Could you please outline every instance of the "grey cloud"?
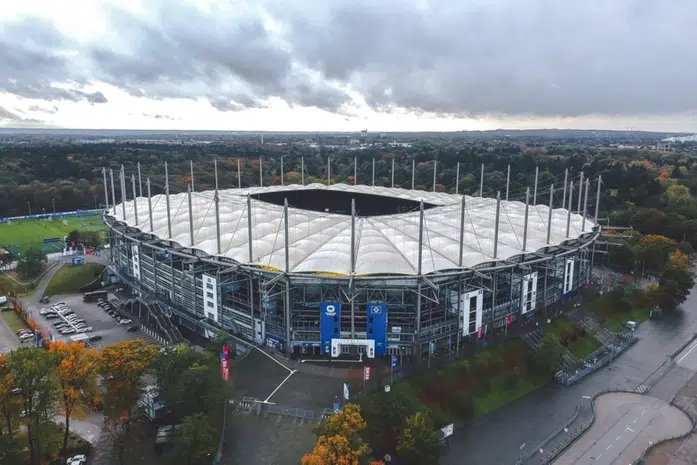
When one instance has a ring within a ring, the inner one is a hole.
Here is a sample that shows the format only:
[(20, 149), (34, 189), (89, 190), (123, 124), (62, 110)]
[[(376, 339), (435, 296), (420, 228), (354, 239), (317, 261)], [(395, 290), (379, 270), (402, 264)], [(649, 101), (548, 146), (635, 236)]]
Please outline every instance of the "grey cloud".
[(177, 119), (173, 117), (168, 115), (157, 114), (153, 114), (143, 113), (142, 115), (146, 117), (161, 120), (168, 120), (173, 121)]
[(58, 107), (56, 106), (55, 105), (49, 108), (42, 107), (37, 105), (31, 105), (33, 106), (29, 106), (28, 111), (34, 112), (38, 112), (50, 114), (54, 114), (58, 112)]
[[(262, 107), (270, 97), (281, 98), (291, 105), (316, 107), (344, 115), (350, 114), (353, 101), (346, 89), (352, 89), (377, 111), (390, 112), (396, 108), (458, 116), (503, 116), (536, 117), (595, 115), (655, 115), (688, 112), (697, 108), (697, 94), (693, 90), (697, 69), (692, 50), (697, 40), (697, 3), (692, 0), (661, 2), (645, 0), (556, 2), (552, 0), (458, 2), (454, 0), (294, 0), (260, 0), (232, 10), (214, 6), (206, 13), (183, 1), (150, 0), (143, 15), (112, 7), (104, 9), (111, 33), (97, 45), (76, 45), (58, 33), (49, 23), (36, 21), (4, 24), (0, 36), (0, 89), (23, 97), (63, 100), (107, 101), (102, 94), (87, 94), (79, 89), (92, 80), (106, 82), (140, 98), (202, 98), (222, 112)], [(79, 52), (83, 66), (74, 66), (66, 52)], [(70, 84), (70, 91), (55, 84)]]
[(28, 118), (24, 118), (19, 115), (4, 108), (0, 106), (0, 124), (7, 124), (18, 125), (38, 123), (44, 123), (41, 121), (36, 119)]
[(93, 104), (107, 103), (108, 101), (106, 97), (105, 97), (103, 93), (98, 91), (98, 92), (91, 93), (85, 94), (85, 99), (89, 102)]

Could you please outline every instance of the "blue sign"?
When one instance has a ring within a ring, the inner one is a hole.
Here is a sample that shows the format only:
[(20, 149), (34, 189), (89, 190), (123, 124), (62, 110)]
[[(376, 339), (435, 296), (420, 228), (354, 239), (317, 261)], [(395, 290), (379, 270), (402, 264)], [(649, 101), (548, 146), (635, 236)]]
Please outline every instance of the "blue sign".
[(41, 345), (39, 332), (37, 331), (35, 331), (35, 339), (36, 347), (40, 347)]
[(398, 365), (398, 356), (396, 355), (392, 355), (392, 368), (396, 368)]
[(72, 264), (75, 265), (80, 265), (84, 264), (84, 259), (80, 257), (76, 257), (72, 258)]
[(375, 355), (380, 356), (385, 355), (386, 350), (387, 316), (387, 305), (378, 303), (370, 303), (366, 305), (367, 313), (367, 322), (366, 326), (367, 332), (367, 339), (375, 341)]
[(337, 302), (322, 302), (320, 305), (320, 334), (322, 353), (326, 355), (331, 354), (331, 340), (334, 338), (341, 338), (340, 333), (341, 327), (340, 323), (341, 317), (341, 304)]

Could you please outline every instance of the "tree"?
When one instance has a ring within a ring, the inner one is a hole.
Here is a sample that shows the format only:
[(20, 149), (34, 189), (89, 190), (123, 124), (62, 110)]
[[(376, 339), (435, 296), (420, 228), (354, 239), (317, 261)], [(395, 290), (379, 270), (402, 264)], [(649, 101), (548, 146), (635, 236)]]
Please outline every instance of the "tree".
[(535, 355), (536, 356), (535, 363), (536, 367), (542, 372), (546, 374), (553, 374), (558, 369), (563, 353), (563, 349), (558, 345), (553, 336), (546, 334), (543, 338), (542, 342)]
[(14, 385), (18, 389), (27, 429), (27, 436), (29, 448), (29, 464), (38, 465), (42, 456), (41, 431), (41, 424), (50, 420), (58, 400), (58, 385), (56, 380), (55, 371), (56, 364), (54, 355), (40, 348), (24, 347), (11, 352), (6, 359), (6, 364), (14, 380)]
[(46, 257), (44, 253), (40, 249), (30, 248), (25, 251), (18, 262), (17, 271), (23, 278), (33, 278), (37, 276), (41, 273)]
[(373, 450), (381, 455), (396, 452), (397, 440), (404, 426), (404, 419), (415, 412), (421, 409), (418, 399), (405, 387), (398, 384), (393, 386), (390, 393), (379, 392), (368, 396), (362, 396), (360, 401), (361, 413), (366, 422), (365, 436), (369, 442)]
[(417, 412), (406, 418), (404, 429), (398, 440), (397, 449), (398, 456), (408, 465), (432, 464), (437, 463), (442, 451), (442, 445), (436, 434), (432, 423), (425, 412)]
[(677, 249), (671, 256), (665, 269), (659, 280), (659, 287), (656, 293), (656, 297), (660, 308), (666, 311), (672, 311), (679, 305), (685, 301), (691, 290), (694, 285), (694, 275), (690, 268), (689, 260), (687, 256)]
[(115, 454), (119, 461), (123, 465), (124, 461), (125, 436), (128, 429), (131, 411), (143, 391), (144, 386), (143, 375), (156, 357), (157, 349), (153, 346), (149, 346), (142, 340), (131, 340), (104, 347), (98, 360), (98, 372), (103, 378), (102, 384), (104, 389), (103, 398), (103, 406), (109, 429), (115, 441)]
[(14, 394), (15, 384), (13, 377), (6, 362), (7, 356), (0, 353), (0, 413), (2, 424), (0, 428), (0, 435), (9, 437), (12, 441), (15, 428), (15, 420), (18, 420), (20, 411), (19, 396)]
[(62, 449), (65, 455), (68, 442), (70, 420), (76, 405), (80, 400), (85, 390), (94, 386), (97, 368), (97, 350), (87, 348), (81, 343), (74, 343), (54, 342), (49, 345), (50, 352), (56, 354), (58, 361), (57, 374), (61, 390), (62, 402), (65, 415), (65, 430)]
[(197, 413), (191, 416), (186, 417), (177, 431), (174, 446), (174, 457), (176, 457), (176, 462), (182, 465), (196, 465), (210, 462), (217, 443), (216, 432), (205, 413)]

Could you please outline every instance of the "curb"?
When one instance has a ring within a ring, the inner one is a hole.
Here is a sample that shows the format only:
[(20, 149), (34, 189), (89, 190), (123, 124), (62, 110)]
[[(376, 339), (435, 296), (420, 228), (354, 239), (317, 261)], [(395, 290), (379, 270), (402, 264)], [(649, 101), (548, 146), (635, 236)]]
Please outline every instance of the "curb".
[(692, 337), (683, 344), (680, 347), (670, 354), (670, 359), (674, 358), (678, 355), (684, 350), (694, 341), (697, 339), (697, 333), (693, 333)]

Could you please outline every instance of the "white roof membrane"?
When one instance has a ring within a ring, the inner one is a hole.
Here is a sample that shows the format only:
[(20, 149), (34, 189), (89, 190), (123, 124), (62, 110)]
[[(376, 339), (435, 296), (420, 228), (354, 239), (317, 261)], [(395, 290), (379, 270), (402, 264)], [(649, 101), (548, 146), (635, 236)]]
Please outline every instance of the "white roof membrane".
[[(220, 255), (244, 264), (284, 270), (286, 261), (284, 207), (251, 198), (251, 227), (252, 257), (249, 256), (249, 230), (247, 206), (247, 195), (283, 190), (328, 190), (396, 197), (437, 205), (424, 211), (424, 223), (421, 274), (458, 268), (460, 264), (460, 218), (462, 195), (370, 186), (330, 185), (312, 184), (306, 185), (255, 187), (219, 191), (221, 253), (217, 254), (216, 223), (213, 191), (191, 193), (193, 218), (189, 218), (187, 193), (170, 194), (171, 238), (168, 233), (165, 195), (152, 196), (152, 231), (150, 227), (147, 197), (125, 201), (125, 219), (121, 203), (108, 211), (110, 215), (130, 226), (163, 239), (171, 240), (185, 247), (196, 248), (212, 256)], [(517, 201), (501, 201), (497, 258), (494, 253), (496, 199), (465, 196), (466, 205), (463, 242), (462, 266), (468, 268), (486, 262), (494, 262), (562, 243), (589, 232), (597, 225), (587, 217), (582, 231), (583, 216), (571, 213), (568, 238), (566, 232), (567, 209), (553, 209), (550, 240), (547, 244), (549, 207), (545, 205), (529, 205), (526, 249), (522, 250), (525, 215), (525, 204)], [(351, 274), (351, 216), (310, 211), (289, 206), (288, 217), (288, 252), (289, 272)], [(400, 275), (416, 275), (419, 270), (419, 211), (406, 213), (356, 218), (355, 239), (355, 275), (393, 274)], [(194, 242), (191, 241), (190, 219), (194, 227)], [(134, 205), (136, 201), (138, 215), (136, 222)]]

